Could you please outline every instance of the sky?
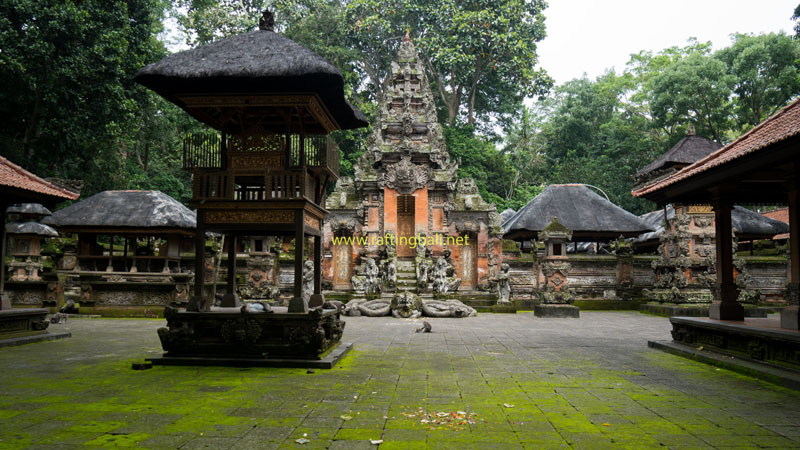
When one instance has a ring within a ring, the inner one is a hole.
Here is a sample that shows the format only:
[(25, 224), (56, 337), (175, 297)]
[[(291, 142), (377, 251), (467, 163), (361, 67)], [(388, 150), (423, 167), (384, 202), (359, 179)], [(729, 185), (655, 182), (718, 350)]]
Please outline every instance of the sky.
[(792, 13), (800, 0), (674, 0), (664, 1), (642, 0), (548, 0), (549, 6), (544, 12), (547, 37), (538, 44), (540, 64), (558, 84), (580, 77), (585, 73), (591, 79), (603, 74), (610, 67), (621, 73), (631, 54), (644, 50), (658, 51), (673, 46), (683, 46), (689, 37), (696, 37), (700, 42), (711, 41), (714, 49), (726, 48), (731, 42), (730, 35), (734, 33), (763, 33), (783, 31), (793, 35)]

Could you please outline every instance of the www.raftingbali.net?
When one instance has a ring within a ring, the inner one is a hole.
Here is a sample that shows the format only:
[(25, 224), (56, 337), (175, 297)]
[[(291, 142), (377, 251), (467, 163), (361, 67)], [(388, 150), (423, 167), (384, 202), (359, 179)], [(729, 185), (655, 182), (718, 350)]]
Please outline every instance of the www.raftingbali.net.
[(395, 236), (390, 233), (385, 236), (335, 236), (331, 239), (334, 245), (351, 245), (355, 244), (362, 247), (369, 246), (397, 245), (408, 246), (412, 249), (419, 245), (429, 246), (436, 245), (457, 245), (462, 246), (469, 245), (469, 236), (449, 236), (445, 237), (442, 235), (426, 236), (422, 235), (410, 236)]

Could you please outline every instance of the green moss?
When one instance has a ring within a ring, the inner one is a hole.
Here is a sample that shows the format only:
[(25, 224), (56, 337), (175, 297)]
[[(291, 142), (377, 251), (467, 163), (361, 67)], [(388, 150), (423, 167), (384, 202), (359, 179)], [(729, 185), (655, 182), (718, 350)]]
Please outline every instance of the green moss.
[(629, 300), (575, 300), (573, 305), (578, 307), (582, 310), (639, 310), (641, 304), (646, 303), (646, 300), (642, 299), (633, 299)]

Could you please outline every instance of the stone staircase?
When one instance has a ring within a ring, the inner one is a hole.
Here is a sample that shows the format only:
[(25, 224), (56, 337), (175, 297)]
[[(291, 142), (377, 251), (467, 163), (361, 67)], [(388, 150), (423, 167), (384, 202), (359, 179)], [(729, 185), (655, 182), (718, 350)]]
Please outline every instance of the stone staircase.
[(396, 267), (397, 273), (397, 291), (408, 290), (414, 293), (418, 292), (415, 266), (413, 260), (398, 260)]

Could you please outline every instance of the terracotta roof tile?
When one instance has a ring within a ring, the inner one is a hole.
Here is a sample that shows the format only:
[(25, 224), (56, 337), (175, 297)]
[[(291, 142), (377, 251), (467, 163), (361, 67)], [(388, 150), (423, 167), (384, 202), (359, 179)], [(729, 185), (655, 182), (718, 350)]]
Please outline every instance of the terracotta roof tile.
[(78, 193), (72, 192), (65, 189), (43, 179), (4, 158), (0, 155), (0, 186), (5, 186), (22, 189), (64, 199), (75, 200), (79, 197)]
[(632, 192), (633, 197), (643, 196), (690, 177), (751, 153), (758, 151), (774, 143), (800, 134), (800, 97), (778, 112), (729, 144), (704, 158), (684, 168), (673, 175), (653, 184), (641, 188)]

